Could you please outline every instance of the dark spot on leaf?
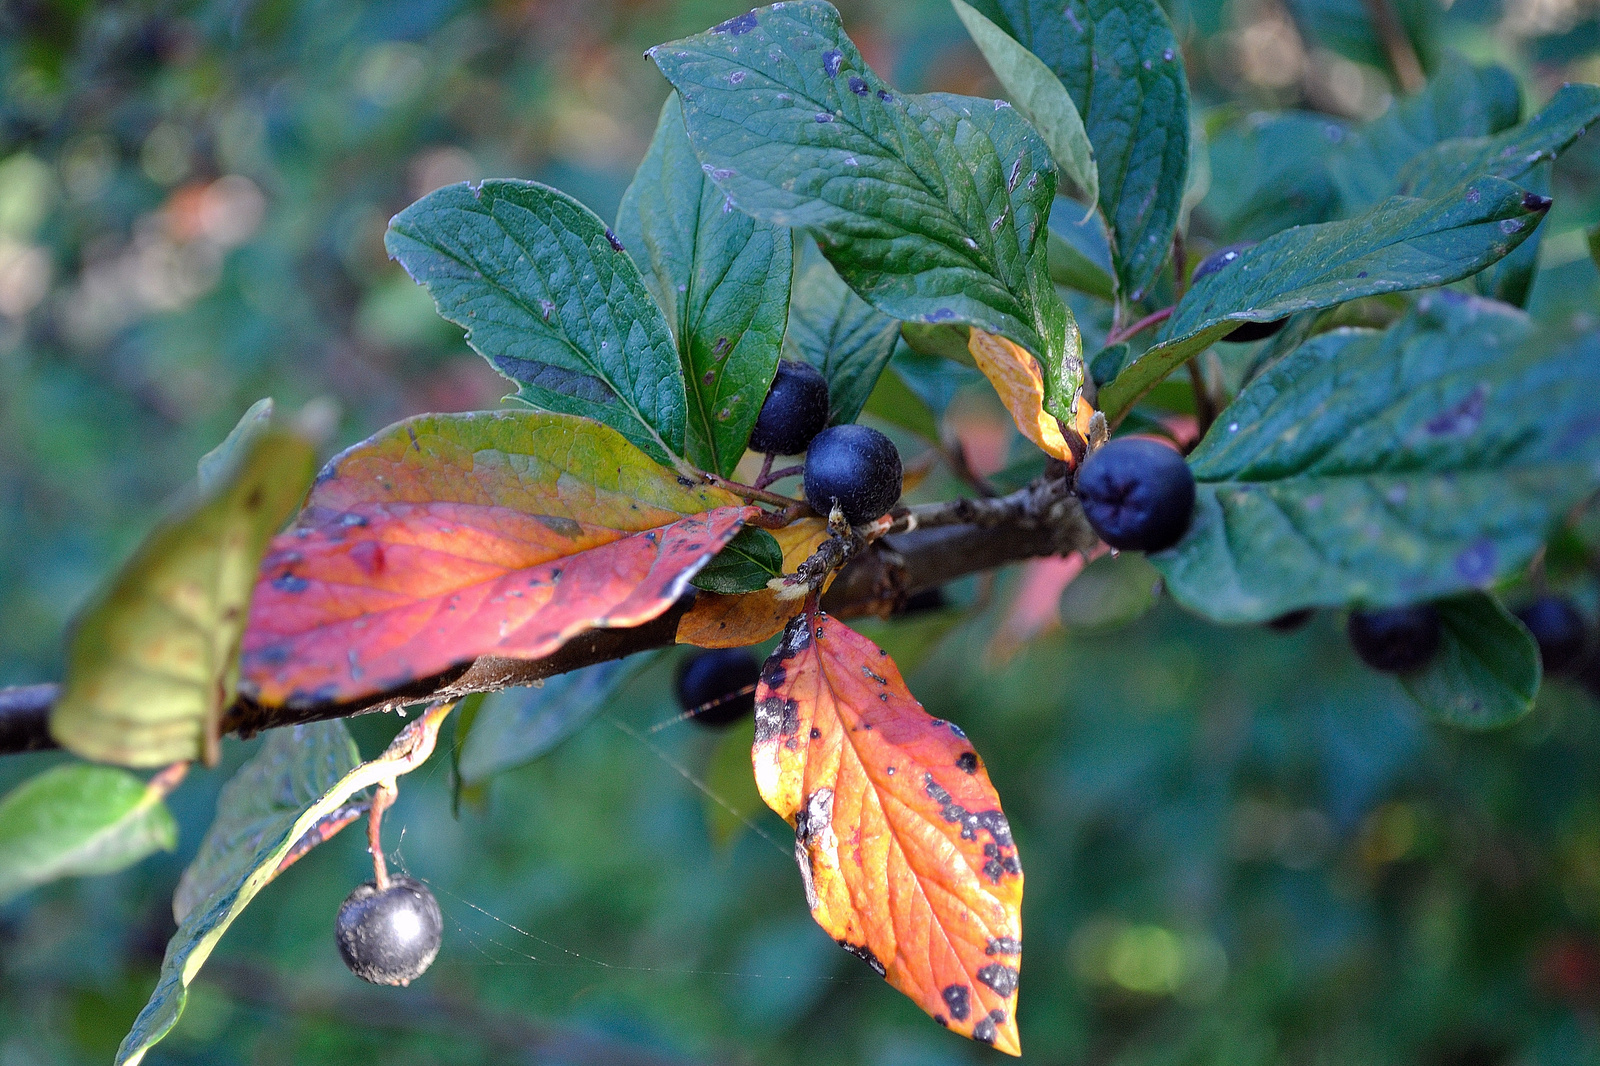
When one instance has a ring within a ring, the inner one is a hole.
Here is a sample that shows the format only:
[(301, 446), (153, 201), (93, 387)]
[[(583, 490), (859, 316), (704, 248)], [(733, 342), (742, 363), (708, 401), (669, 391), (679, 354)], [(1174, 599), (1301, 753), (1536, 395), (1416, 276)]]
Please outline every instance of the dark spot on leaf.
[(583, 534), (582, 525), (571, 517), (539, 514), (533, 516), (543, 526), (560, 536), (571, 539), (579, 537)]
[(861, 668), (862, 673), (868, 678), (880, 684), (887, 684), (887, 679), (873, 672), (867, 667), (864, 664)]
[(935, 1014), (933, 1017), (933, 1021), (943, 1027), (949, 1028), (949, 1020), (942, 1014)]
[(1021, 951), (1020, 940), (1010, 937), (989, 938), (985, 951), (986, 955), (992, 956), (1001, 955), (1018, 955)]
[(1463, 579), (1473, 584), (1478, 585), (1486, 583), (1495, 573), (1497, 553), (1494, 544), (1486, 538), (1477, 541), (1458, 553), (1454, 561), (1455, 568)]
[(733, 347), (733, 342), (730, 338), (723, 336), (718, 336), (715, 340), (712, 346), (712, 353), (720, 359)]
[(287, 593), (299, 593), (304, 591), (309, 587), (309, 583), (306, 579), (296, 576), (287, 570), (271, 581), (272, 586), (279, 591)]
[(1442, 412), (1426, 423), (1425, 430), (1432, 435), (1467, 435), (1475, 431), (1481, 423), (1486, 404), (1487, 389), (1480, 382), (1468, 396), (1447, 411)]
[(865, 946), (854, 945), (842, 939), (837, 941), (840, 947), (864, 961), (881, 977), (886, 976), (886, 969), (882, 962)]
[(951, 1017), (957, 1021), (964, 1021), (970, 1014), (970, 990), (966, 985), (952, 984), (943, 989), (941, 995), (949, 1010)]
[(1006, 1017), (1004, 1010), (994, 1009), (974, 1026), (971, 1038), (975, 1041), (992, 1045), (996, 1039), (998, 1026), (1004, 1024)]
[(368, 525), (368, 519), (364, 516), (353, 513), (346, 513), (339, 518), (339, 524), (346, 527), (364, 527)]
[(769, 697), (757, 702), (755, 709), (755, 744), (765, 743), (780, 737), (793, 737), (798, 730), (799, 708), (797, 701), (778, 697)]
[(252, 490), (245, 502), (246, 509), (253, 510), (261, 505), (263, 498), (263, 494), (261, 489), (258, 487)]
[(495, 366), (508, 376), (524, 385), (557, 393), (561, 395), (598, 403), (610, 403), (616, 399), (616, 394), (604, 380), (596, 376), (572, 371), (549, 364), (501, 354), (493, 360)]
[(842, 52), (837, 49), (830, 49), (822, 56), (823, 70), (830, 79), (836, 77), (842, 62)]
[(854, 93), (861, 96), (866, 96), (870, 93), (866, 82), (858, 76), (852, 75), (848, 79), (847, 83), (850, 90)]
[(963, 730), (959, 726), (952, 722), (947, 723), (949, 730), (958, 737), (965, 739), (967, 736)]
[(979, 969), (976, 974), (977, 980), (992, 989), (1003, 998), (1009, 998), (1017, 989), (1019, 978), (1019, 972), (1017, 968), (999, 963), (991, 963)]
[(943, 322), (955, 318), (956, 314), (953, 310), (946, 308), (940, 308), (925, 316), (925, 320), (931, 323)]
[(815, 114), (815, 121), (818, 123), (830, 123), (834, 120), (832, 114), (825, 112), (819, 112)]
[(813, 727), (810, 731), (810, 737), (813, 739), (817, 739), (821, 737), (821, 732), (819, 728)]
[(245, 657), (254, 663), (269, 667), (281, 666), (291, 658), (291, 650), (286, 644), (276, 644), (267, 646), (249, 654)]
[(1552, 203), (1552, 199), (1532, 192), (1524, 192), (1522, 199), (1522, 205), (1525, 210), (1532, 212), (1542, 212), (1548, 210)]
[(696, 485), (694, 481), (684, 476), (680, 475), (676, 477), (679, 484), (684, 487), (693, 487)]
[(956, 759), (956, 766), (963, 771), (969, 774), (975, 774), (978, 765), (978, 761), (974, 752), (964, 752)]
[(742, 35), (749, 32), (757, 27), (758, 21), (756, 13), (752, 11), (723, 22), (714, 27), (711, 32), (736, 36)]
[(1369, 275), (1367, 271), (1360, 271), (1357, 276), (1359, 278), (1365, 278)]
[(893, 94), (881, 89), (877, 91), (877, 95), (881, 102), (892, 103), (894, 100)]
[(369, 576), (376, 575), (384, 569), (385, 563), (385, 554), (381, 544), (374, 541), (364, 541), (352, 548), (349, 554), (350, 558)]
[(605, 237), (615, 251), (620, 252), (625, 251), (624, 245), (610, 228), (605, 228)]

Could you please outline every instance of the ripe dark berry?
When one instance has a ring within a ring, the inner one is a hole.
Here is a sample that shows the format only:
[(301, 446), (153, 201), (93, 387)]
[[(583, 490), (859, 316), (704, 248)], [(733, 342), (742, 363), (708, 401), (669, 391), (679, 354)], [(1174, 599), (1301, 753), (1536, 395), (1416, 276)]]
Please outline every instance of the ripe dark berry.
[[(1191, 284), (1217, 272), (1237, 259), (1242, 252), (1254, 246), (1255, 242), (1244, 241), (1217, 250), (1200, 262), (1193, 272)], [(1227, 342), (1244, 343), (1265, 339), (1279, 332), (1287, 322), (1287, 317), (1264, 323), (1243, 323), (1222, 339)]]
[[(754, 708), (754, 686), (760, 675), (760, 662), (747, 648), (704, 650), (688, 657), (680, 664), (676, 687), (677, 697), (684, 710), (695, 712), (693, 721), (708, 727), (719, 727), (733, 723), (752, 713)], [(737, 695), (730, 695), (746, 688), (750, 690)]]
[(1546, 594), (1516, 612), (1517, 616), (1530, 631), (1538, 645), (1544, 670), (1548, 675), (1568, 674), (1581, 664), (1588, 644), (1588, 632), (1583, 616), (1568, 598)]
[(1124, 437), (1113, 440), (1092, 453), (1084, 463), (1078, 477), (1077, 490), (1087, 520), (1101, 540), (1112, 548), (1158, 552), (1176, 544), (1188, 529), (1193, 513), (1196, 493), (1195, 480), (1183, 457), (1170, 445), (1148, 437)]
[(380, 891), (372, 881), (359, 886), (342, 903), (336, 918), (336, 938), (338, 949), (347, 967), (358, 977), (375, 984), (405, 986), (428, 969), (440, 949), (443, 919), (436, 899), (427, 887), (410, 877), (391, 878), (386, 890)]
[(1266, 622), (1267, 627), (1277, 632), (1287, 633), (1296, 631), (1302, 628), (1311, 621), (1316, 612), (1314, 608), (1303, 608), (1284, 613)]
[(1347, 626), (1347, 635), (1355, 651), (1366, 664), (1376, 670), (1389, 673), (1405, 673), (1421, 668), (1433, 657), (1441, 642), (1442, 624), (1436, 608), (1423, 604), (1368, 611), (1351, 611)]
[(884, 434), (865, 426), (850, 424), (827, 428), (815, 437), (807, 453), (804, 475), (804, 489), (806, 501), (820, 515), (827, 516), (836, 501), (848, 523), (858, 525), (882, 516), (898, 501), (902, 490), (902, 465), (896, 446)]
[(801, 454), (827, 423), (830, 401), (828, 384), (821, 372), (808, 363), (782, 359), (749, 440), (749, 447), (754, 451), (785, 455)]

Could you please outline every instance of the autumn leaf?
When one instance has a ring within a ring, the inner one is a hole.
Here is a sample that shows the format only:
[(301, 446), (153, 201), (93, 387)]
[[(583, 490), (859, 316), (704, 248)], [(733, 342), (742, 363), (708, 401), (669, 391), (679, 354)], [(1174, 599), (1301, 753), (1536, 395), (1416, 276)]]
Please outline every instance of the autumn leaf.
[(581, 417), (543, 412), (506, 411), (423, 416), (403, 421), (339, 456), (324, 470), (295, 526), (275, 540), (262, 568), (244, 647), (242, 687), (262, 705), (310, 705), (347, 701), (392, 689), (486, 654), (532, 659), (548, 655), (576, 634), (597, 628), (638, 626), (664, 612), (688, 587), (689, 581), (755, 511), (723, 491), (697, 484), (657, 464), (616, 431)]
[(908, 690), (892, 659), (874, 643), (820, 612), (810, 611), (791, 621), (758, 684), (753, 753), (756, 781), (765, 801), (796, 828), (796, 852), (811, 913), (826, 932), (949, 1029), (1012, 1054), (1021, 1054), (1015, 1011), (1021, 947), (1020, 914), (1023, 878), (1010, 828), (982, 763), (959, 727), (928, 715)]
[[(700, 592), (693, 606), (680, 620), (676, 636), (677, 643), (707, 648), (742, 647), (759, 643), (779, 633), (800, 608), (800, 600), (782, 598), (773, 590), (764, 589), (750, 593), (734, 595)], [(792, 574), (800, 564), (814, 553), (827, 536), (826, 522), (819, 518), (804, 518), (772, 533), (783, 553), (783, 571)], [(831, 585), (834, 574), (825, 579)]]
[[(973, 327), (968, 340), (968, 350), (979, 368), (989, 380), (1013, 417), (1020, 433), (1047, 454), (1070, 463), (1074, 461), (1058, 420), (1044, 409), (1044, 382), (1038, 363), (1026, 349), (1003, 337)], [(1087, 401), (1079, 397), (1074, 411), (1079, 433), (1085, 434), (1088, 419), (1093, 413)]]

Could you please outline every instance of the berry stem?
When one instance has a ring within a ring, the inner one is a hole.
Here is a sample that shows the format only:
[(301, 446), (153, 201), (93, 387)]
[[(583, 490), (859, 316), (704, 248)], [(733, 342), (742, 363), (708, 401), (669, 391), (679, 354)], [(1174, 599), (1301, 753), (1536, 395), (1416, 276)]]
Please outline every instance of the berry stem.
[(768, 479), (776, 457), (774, 453), (769, 452), (765, 454), (761, 468), (756, 481), (756, 485), (763, 488), (770, 483)]
[(397, 780), (391, 778), (379, 782), (372, 798), (369, 815), (368, 834), (368, 844), (374, 867), (374, 882), (379, 892), (387, 891), (390, 882), (381, 841), (381, 825), (383, 814), (398, 797)]
[(1123, 342), (1136, 335), (1146, 329), (1159, 324), (1169, 318), (1175, 310), (1175, 304), (1154, 312), (1125, 327), (1115, 328), (1108, 334), (1105, 342), (1107, 346)]
[[(804, 471), (804, 465), (794, 465), (774, 471), (770, 471), (770, 462), (764, 465), (763, 473), (758, 479), (754, 487), (765, 490), (771, 484), (788, 477), (801, 475)], [(768, 461), (772, 458), (769, 454)]]
[(1193, 393), (1196, 412), (1197, 430), (1196, 442), (1204, 438), (1217, 415), (1217, 410), (1198, 358), (1191, 358), (1186, 363)]
[(757, 500), (785, 508), (798, 504), (804, 506), (802, 501), (756, 487), (732, 481), (711, 473), (702, 473), (701, 476), (708, 483), (740, 496), (748, 500)]

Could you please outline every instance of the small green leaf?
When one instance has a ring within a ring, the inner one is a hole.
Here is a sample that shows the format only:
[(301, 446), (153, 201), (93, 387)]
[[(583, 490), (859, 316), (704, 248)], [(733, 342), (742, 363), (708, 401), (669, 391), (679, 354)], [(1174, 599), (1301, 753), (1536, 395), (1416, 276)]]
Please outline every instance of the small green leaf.
[(955, 11), (1012, 102), (1041, 134), (1065, 177), (1088, 202), (1098, 201), (1098, 173), (1092, 148), (1079, 111), (1062, 83), (1043, 61), (963, 0), (951, 0)]
[(66, 678), (50, 719), (51, 734), (62, 746), (85, 758), (137, 767), (157, 766), (199, 758), (216, 761), (216, 727), (222, 710), (233, 701), (237, 686), (239, 651), (259, 566), (268, 541), (302, 498), (313, 474), (312, 446), (294, 434), (268, 429), (241, 446), (225, 473), (213, 467), (211, 488), (173, 509), (77, 619), (69, 641)]
[(1226, 241), (1263, 239), (1287, 228), (1330, 221), (1343, 214), (1339, 190), (1328, 161), (1351, 134), (1344, 125), (1329, 117), (1298, 112), (1251, 113), (1214, 136), (1208, 145), (1211, 171), (1228, 179), (1214, 182), (1202, 204), (1202, 213), (1212, 218)]
[(748, 13), (697, 36), (655, 47), (648, 53), (682, 97), (690, 139), (706, 171), (739, 208), (774, 224), (808, 229), (844, 281), (880, 312), (903, 321), (969, 324), (1009, 338), (1035, 354), (1043, 369), (1048, 410), (1070, 423), (1082, 377), (1076, 326), (1049, 279), (1044, 226), (1055, 189), (1056, 169), (1047, 146), (1014, 108), (1003, 102), (940, 94), (900, 94), (876, 76), (844, 33), (837, 10), (822, 0), (797, 0)]
[(727, 595), (736, 595), (764, 588), (769, 580), (783, 574), (783, 553), (775, 538), (766, 530), (747, 525), (702, 569), (694, 576), (691, 583), (697, 588), (710, 592)]
[(938, 418), (921, 396), (911, 389), (892, 364), (880, 378), (864, 409), (868, 413), (890, 424), (899, 426), (937, 445), (941, 438)]
[(1190, 140), (1189, 93), (1180, 46), (1157, 0), (1005, 0), (984, 0), (975, 6), (1038, 57), (1061, 79), (1081, 114), (1097, 163), (1100, 208), (1112, 231), (1120, 288), (1129, 299), (1140, 299), (1167, 260), (1185, 192)]
[(442, 317), (466, 329), (468, 343), (519, 386), (518, 398), (539, 409), (586, 416), (611, 426), (658, 462), (672, 467), (685, 452), (687, 404), (683, 372), (669, 325), (620, 241), (591, 210), (565, 194), (534, 182), (501, 180), (450, 185), (423, 197), (391, 220), (385, 247), (432, 296)]
[(1438, 721), (1463, 728), (1482, 730), (1500, 728), (1515, 722), (1531, 709), (1540, 684), (1542, 671), (1537, 644), (1523, 625), (1492, 595), (1474, 592), (1436, 602), (1443, 626), (1441, 647), (1424, 668), (1399, 676), (1400, 683), (1414, 700)]
[(549, 753), (584, 726), (631, 679), (656, 658), (655, 653), (644, 653), (621, 660), (606, 662), (546, 679), (541, 686), (506, 690), (488, 695), (476, 716), (462, 746), (459, 762), (460, 777), (467, 787), (478, 786), (495, 775), (533, 761)]
[(968, 326), (932, 325), (923, 323), (905, 322), (900, 324), (900, 334), (908, 349), (916, 354), (942, 358), (976, 370), (976, 364), (968, 348), (970, 330)]
[(686, 381), (688, 401), (686, 456), (700, 468), (729, 476), (739, 462), (776, 370), (787, 318), (793, 257), (790, 232), (741, 213), (705, 175), (689, 143), (678, 98), (673, 93), (664, 104), (651, 146), (622, 199), (616, 231), (642, 272), (644, 280), (672, 326)]
[(795, 282), (785, 345), (789, 358), (808, 362), (822, 372), (829, 385), (830, 407), (829, 424), (852, 424), (860, 413), (894, 351), (899, 335), (899, 323), (869, 306), (844, 283), (810, 241), (805, 242)]
[(1200, 280), (1183, 298), (1162, 331), (1161, 340), (1133, 362), (1099, 393), (1099, 406), (1113, 425), (1141, 396), (1174, 369), (1243, 322), (1265, 322), (1374, 295), (1440, 285), (1464, 278), (1503, 258), (1532, 232), (1550, 203), (1500, 179), (1487, 176), (1437, 201), (1394, 196), (1360, 218), (1292, 229), (1276, 235), (1247, 250), (1222, 269)]
[(425, 762), (434, 749), (438, 725), (452, 705), (431, 707), (405, 727), (381, 757), (347, 770), (318, 796), (315, 789), (356, 757), (341, 722), (288, 727), (271, 732), (258, 753), (237, 772), (219, 799), (219, 816), (194, 867), (181, 922), (168, 944), (156, 988), (118, 1050), (114, 1066), (135, 1066), (176, 1025), (187, 1000), (189, 987), (222, 936), (249, 903), (305, 845), (319, 839), (316, 831), (346, 807), (353, 796), (377, 783), (404, 774)]
[(1306, 606), (1388, 606), (1485, 588), (1518, 570), (1541, 547), (1566, 510), (1600, 485), (1600, 422), (1594, 418), (1593, 396), (1600, 395), (1600, 335), (1552, 352), (1522, 313), (1503, 305), (1446, 292), (1425, 296), (1408, 316), (1385, 331), (1343, 329), (1319, 336), (1263, 371), (1220, 416), (1189, 461), (1199, 483), (1194, 524), (1177, 547), (1150, 557), (1179, 603), (1219, 622), (1255, 622)]
[(176, 845), (177, 828), (160, 792), (126, 771), (109, 767), (73, 763), (54, 767), (22, 783), (0, 800), (0, 904), (28, 889), (64, 877), (101, 875), (116, 872), (159, 850), (171, 851)]
[(1446, 141), (1413, 158), (1400, 174), (1399, 186), (1401, 193), (1426, 198), (1448, 196), (1484, 174), (1515, 182), (1541, 163), (1551, 161), (1586, 132), (1587, 128), (1600, 119), (1600, 86), (1571, 83), (1564, 85), (1540, 112), (1524, 123), (1495, 136)]

